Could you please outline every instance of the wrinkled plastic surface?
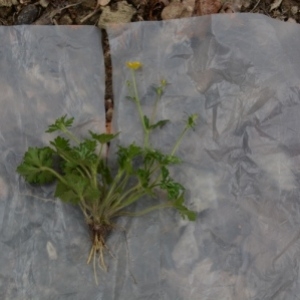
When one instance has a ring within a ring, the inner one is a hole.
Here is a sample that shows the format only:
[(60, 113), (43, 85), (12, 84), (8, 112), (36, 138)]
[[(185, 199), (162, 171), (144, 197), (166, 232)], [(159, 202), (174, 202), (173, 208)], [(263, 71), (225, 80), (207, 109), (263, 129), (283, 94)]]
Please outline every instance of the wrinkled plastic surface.
[[(298, 299), (300, 292), (298, 271), (300, 249), (299, 234), (299, 164), (300, 144), (298, 140), (300, 71), (299, 50), (300, 46), (299, 25), (279, 22), (260, 15), (245, 14), (241, 15), (220, 15), (164, 22), (134, 23), (109, 29), (114, 71), (115, 112), (114, 117), (114, 130), (121, 130), (119, 141), (125, 144), (141, 138), (140, 125), (132, 103), (125, 99), (127, 92), (126, 80), (131, 78), (123, 63), (128, 60), (141, 60), (145, 66), (137, 78), (144, 108), (147, 113), (151, 110), (154, 93), (151, 86), (163, 78), (170, 82), (158, 110), (158, 118), (170, 119), (174, 122), (152, 138), (153, 145), (166, 150), (171, 147), (184, 124), (181, 120), (191, 113), (199, 113), (197, 129), (189, 133), (178, 153), (184, 160), (184, 164), (172, 172), (187, 188), (187, 203), (198, 212), (197, 222), (182, 221), (174, 210), (166, 210), (152, 213), (141, 218), (125, 218), (118, 221), (119, 228), (108, 238), (108, 245), (116, 258), (106, 257), (109, 267), (109, 273), (99, 273), (100, 286), (95, 286), (92, 267), (85, 264), (90, 245), (87, 229), (78, 208), (53, 200), (53, 186), (38, 188), (29, 186), (16, 174), (15, 169), (29, 145), (43, 145), (50, 137), (43, 133), (48, 124), (65, 112), (75, 117), (76, 131), (84, 133), (88, 129), (104, 131), (104, 73), (99, 29), (88, 27), (0, 27), (1, 103), (0, 134), (0, 299), (78, 299), (121, 300), (125, 299), (196, 300), (225, 300)], [(135, 210), (147, 204), (145, 199)]]
[(15, 299), (21, 300), (34, 299), (87, 299), (86, 294), (90, 295), (90, 299), (96, 299), (93, 274), (85, 262), (90, 246), (90, 239), (80, 211), (70, 205), (65, 205), (53, 199), (53, 186), (39, 188), (25, 184), (15, 171), (25, 152), (29, 146), (40, 146), (46, 144), (54, 135), (44, 133), (48, 126), (57, 118), (65, 114), (75, 117), (75, 131), (79, 134), (86, 133), (87, 129), (105, 131), (104, 89), (104, 67), (100, 31), (93, 27), (52, 27), (30, 26), (2, 27), (0, 29), (0, 109), (0, 266), (0, 299), (6, 300)]
[(169, 119), (174, 122), (152, 138), (152, 144), (165, 150), (170, 149), (184, 124), (182, 120), (189, 114), (198, 112), (199, 120), (196, 129), (188, 135), (178, 153), (184, 160), (184, 165), (174, 170), (174, 176), (187, 187), (187, 203), (198, 212), (197, 222), (182, 221), (174, 211), (162, 211), (143, 218), (133, 220), (129, 234), (140, 238), (128, 241), (131, 270), (136, 279), (136, 284), (124, 284), (118, 287), (120, 296), (114, 299), (215, 300), (235, 300), (299, 299), (300, 211), (299, 191), (300, 185), (299, 161), (300, 147), (299, 139), (300, 117), (300, 61), (299, 56), (300, 42), (299, 25), (280, 22), (261, 15), (245, 14), (241, 15), (217, 15), (175, 21), (138, 23), (111, 28), (109, 32), (114, 71), (115, 112), (114, 125), (116, 131), (121, 131), (120, 140), (123, 144), (141, 138), (141, 126), (132, 102), (126, 99), (127, 91), (126, 80), (130, 80), (130, 74), (124, 65), (126, 61), (139, 60), (144, 64), (143, 70), (138, 73), (137, 80), (144, 109), (148, 114), (154, 102), (155, 95), (151, 86), (164, 78), (169, 84), (158, 108), (158, 119)]

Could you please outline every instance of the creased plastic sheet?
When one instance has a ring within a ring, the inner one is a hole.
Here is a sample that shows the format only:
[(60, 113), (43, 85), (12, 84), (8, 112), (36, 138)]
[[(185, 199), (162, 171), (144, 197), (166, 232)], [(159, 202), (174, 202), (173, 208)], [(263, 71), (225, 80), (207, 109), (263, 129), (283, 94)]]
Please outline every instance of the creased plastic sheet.
[(54, 186), (40, 188), (28, 185), (16, 174), (16, 168), (28, 147), (45, 145), (54, 135), (44, 133), (48, 126), (57, 118), (65, 114), (75, 117), (75, 130), (79, 135), (86, 133), (88, 129), (105, 132), (104, 87), (104, 67), (100, 31), (93, 27), (58, 27), (20, 26), (16, 27), (0, 27), (0, 191), (0, 299), (6, 300), (49, 299), (96, 299), (99, 294), (95, 286), (91, 268), (85, 264), (90, 245), (90, 239), (80, 211), (71, 205), (65, 205), (53, 198)]
[[(299, 171), (300, 87), (300, 25), (280, 22), (257, 14), (217, 15), (162, 22), (134, 23), (110, 28), (109, 33), (114, 72), (113, 77), (115, 100), (114, 129), (120, 132), (119, 141), (126, 144), (141, 139), (141, 126), (132, 102), (126, 99), (127, 89), (126, 80), (130, 80), (130, 74), (124, 65), (127, 60), (140, 60), (143, 64), (143, 70), (138, 72), (137, 80), (144, 110), (149, 114), (155, 98), (152, 84), (158, 85), (161, 78), (166, 79), (169, 84), (158, 108), (158, 119), (169, 119), (174, 122), (152, 138), (152, 144), (165, 150), (170, 149), (184, 124), (182, 120), (190, 113), (197, 113), (199, 117), (196, 129), (188, 134), (178, 154), (184, 159), (184, 164), (173, 170), (174, 176), (187, 187), (187, 204), (198, 212), (197, 221), (193, 223), (181, 220), (176, 211), (166, 210), (131, 220), (127, 234), (129, 274), (124, 271), (116, 275), (115, 296), (103, 299), (225, 300), (300, 299), (299, 265), (300, 261), (300, 175)], [(130, 273), (136, 279), (130, 281)], [(119, 259), (120, 270), (124, 267)]]

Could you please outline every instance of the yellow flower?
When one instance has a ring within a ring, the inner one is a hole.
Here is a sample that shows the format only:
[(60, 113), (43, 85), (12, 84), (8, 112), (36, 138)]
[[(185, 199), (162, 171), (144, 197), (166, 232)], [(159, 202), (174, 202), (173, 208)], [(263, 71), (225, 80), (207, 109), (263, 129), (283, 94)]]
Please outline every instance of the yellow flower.
[(142, 63), (138, 61), (128, 61), (130, 62), (126, 62), (126, 66), (130, 69), (135, 70), (137, 70), (142, 67)]

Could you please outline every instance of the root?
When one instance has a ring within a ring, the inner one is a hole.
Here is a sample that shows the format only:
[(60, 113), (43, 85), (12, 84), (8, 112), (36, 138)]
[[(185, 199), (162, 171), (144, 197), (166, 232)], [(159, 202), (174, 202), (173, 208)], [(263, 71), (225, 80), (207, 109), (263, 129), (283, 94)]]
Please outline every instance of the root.
[(92, 234), (92, 246), (87, 260), (87, 264), (88, 264), (93, 260), (94, 277), (95, 279), (96, 285), (98, 285), (97, 266), (103, 270), (103, 271), (107, 272), (107, 267), (105, 263), (104, 256), (104, 251), (106, 250), (113, 256), (112, 254), (106, 245), (105, 241), (113, 226), (109, 225), (104, 225), (90, 224), (89, 226)]

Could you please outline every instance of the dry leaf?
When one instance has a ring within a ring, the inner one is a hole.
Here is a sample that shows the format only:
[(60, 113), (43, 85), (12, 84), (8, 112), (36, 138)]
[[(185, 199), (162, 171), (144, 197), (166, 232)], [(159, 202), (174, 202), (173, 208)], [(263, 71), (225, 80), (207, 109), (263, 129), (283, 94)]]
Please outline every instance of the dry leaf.
[(220, 11), (218, 12), (223, 13), (233, 13), (240, 12), (241, 8), (241, 6), (235, 3), (227, 2), (225, 2), (222, 7)]
[(273, 4), (271, 5), (270, 10), (271, 11), (278, 8), (281, 4), (283, 0), (275, 0)]
[(0, 0), (0, 7), (12, 7), (10, 6), (15, 5), (19, 3), (15, 0)]
[(217, 0), (199, 0), (197, 4), (198, 4), (196, 14), (201, 16), (202, 15), (214, 14), (218, 13), (222, 6), (222, 5), (221, 1)]
[(180, 3), (178, 2), (173, 2), (164, 8), (161, 14), (161, 18), (164, 20), (176, 19), (180, 18), (191, 17), (194, 9), (185, 2)]
[(185, 0), (181, 3), (183, 3), (184, 6), (185, 4), (186, 10), (186, 11), (193, 12), (195, 7), (195, 0)]
[(98, 0), (97, 2), (97, 6), (105, 6), (109, 4), (111, 0)]
[(98, 25), (101, 28), (106, 28), (107, 24), (118, 23), (129, 23), (131, 20), (134, 14), (136, 14), (136, 9), (127, 3), (127, 1), (121, 1), (116, 3), (118, 6), (116, 11), (112, 11), (109, 6), (103, 8), (102, 13), (99, 18)]

